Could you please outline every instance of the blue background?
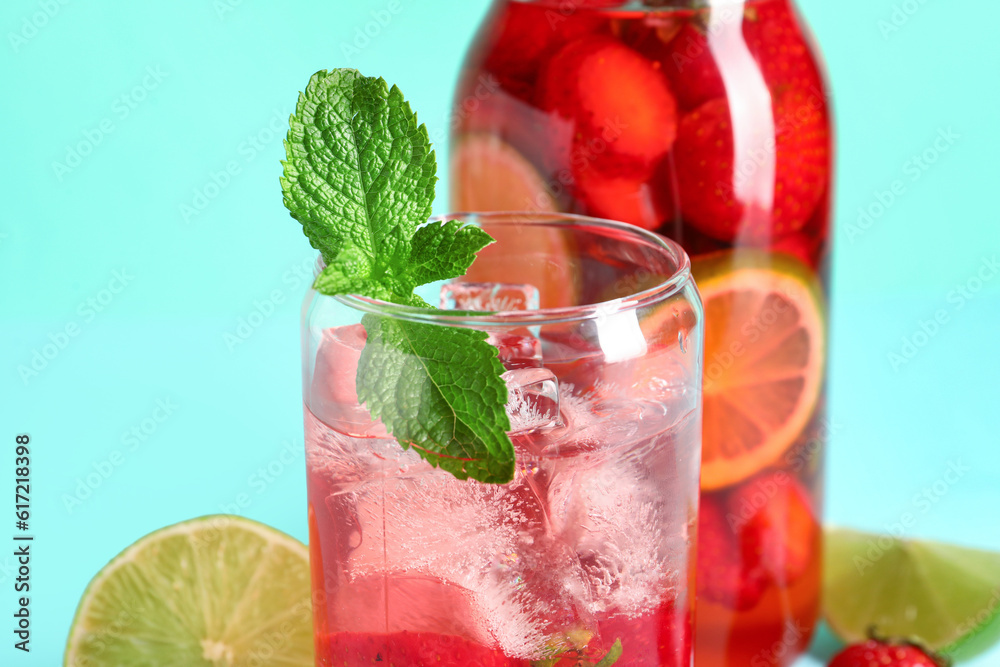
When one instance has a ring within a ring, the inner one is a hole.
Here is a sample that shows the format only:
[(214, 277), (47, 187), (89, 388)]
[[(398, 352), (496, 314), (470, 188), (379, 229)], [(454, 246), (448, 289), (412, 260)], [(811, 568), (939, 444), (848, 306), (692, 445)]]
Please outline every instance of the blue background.
[[(298, 92), (316, 69), (351, 65), (399, 84), (434, 136), (444, 136), (459, 63), (486, 4), (456, 0), (399, 0), (398, 11), (364, 43), (353, 40), (390, 0), (269, 3), (247, 0), (133, 3), (8, 0), (0, 5), (0, 133), (3, 155), (0, 179), (0, 452), (12, 452), (16, 433), (30, 433), (33, 442), (32, 529), (37, 538), (32, 574), (34, 633), (30, 657), (0, 645), (2, 664), (51, 665), (59, 662), (72, 615), (86, 583), (117, 551), (155, 528), (205, 513), (236, 511), (306, 539), (297, 307), (306, 287), (311, 249), (283, 207), (278, 184), (281, 137)], [(1000, 274), (977, 284), (977, 273), (1000, 252), (995, 180), (1000, 138), (993, 95), (1000, 56), (995, 34), (1000, 4), (929, 0), (801, 0), (801, 7), (824, 51), (835, 94), (839, 155), (831, 369), (833, 434), (828, 459), (829, 522), (881, 531), (910, 511), (918, 520), (906, 533), (1000, 550), (995, 514), (1000, 501), (1000, 415), (997, 398)], [(0, 547), (0, 618), (13, 611), (12, 558)], [(927, 506), (916, 499), (956, 462), (970, 469)], [(12, 487), (12, 454), (0, 457), (0, 478)], [(925, 336), (920, 328), (938, 315), (944, 323)], [(999, 650), (970, 665), (1000, 663)], [(436, 212), (444, 213), (446, 183), (441, 184)], [(874, 212), (859, 225), (859, 208)], [(924, 170), (912, 160), (926, 153)]]

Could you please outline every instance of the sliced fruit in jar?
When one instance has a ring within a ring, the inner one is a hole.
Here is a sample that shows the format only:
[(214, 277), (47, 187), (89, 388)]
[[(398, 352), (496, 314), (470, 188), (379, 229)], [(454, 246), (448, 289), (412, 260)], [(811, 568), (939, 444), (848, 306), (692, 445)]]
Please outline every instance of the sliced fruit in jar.
[(588, 34), (600, 31), (607, 24), (598, 16), (583, 12), (564, 13), (541, 4), (525, 3), (508, 4), (506, 10), (502, 14), (496, 27), (495, 48), (490, 49), (486, 57), (486, 66), (492, 74), (499, 77), (504, 85), (517, 94), (528, 91), (539, 67), (552, 52), (568, 42)]
[(825, 119), (820, 110), (798, 92), (790, 91), (777, 101), (774, 111), (774, 133), (762, 130), (745, 138), (749, 144), (737, 154), (736, 128), (732, 122), (729, 103), (724, 99), (713, 99), (683, 117), (680, 124), (675, 152), (680, 208), (686, 221), (700, 231), (727, 243), (739, 237), (746, 241), (765, 241), (804, 228), (829, 185), (830, 139)]
[[(183, 522), (148, 534), (117, 556), (93, 578), (78, 606), (65, 653), (65, 665), (176, 665), (207, 666), (253, 664), (262, 654), (273, 655), (269, 664), (307, 667), (314, 664), (309, 561), (306, 546), (279, 531), (237, 516), (217, 515)], [(280, 637), (281, 647), (274, 647), (275, 636)]]
[(586, 203), (588, 215), (625, 222), (650, 230), (658, 229), (662, 222), (670, 215), (672, 207), (668, 190), (659, 187), (644, 174), (633, 176), (625, 174), (611, 175), (602, 174), (596, 166), (574, 172), (575, 184), (579, 197)]
[[(557, 205), (542, 178), (531, 164), (513, 148), (494, 135), (476, 132), (458, 139), (451, 160), (451, 208), (456, 211), (486, 212), (491, 211), (524, 211), (536, 214), (557, 213)], [(575, 272), (571, 266), (567, 235), (555, 229), (530, 229), (499, 225), (483, 225), (497, 242), (483, 249), (467, 273), (464, 280), (485, 283), (509, 283), (515, 276), (518, 283), (533, 285), (539, 289), (542, 309), (572, 305), (577, 291)], [(511, 258), (517, 257), (517, 266), (510, 266)], [(530, 217), (523, 222), (530, 227)]]
[(570, 43), (556, 53), (539, 74), (538, 102), (542, 108), (559, 112), (563, 116), (575, 120), (580, 133), (596, 152), (607, 151), (645, 165), (653, 164), (668, 152), (675, 139), (677, 127), (676, 102), (658, 65), (615, 39), (592, 35)]
[(714, 98), (722, 97), (728, 93), (719, 67), (731, 66), (727, 60), (718, 61), (715, 54), (727, 52), (741, 40), (754, 59), (768, 88), (777, 93), (793, 87), (821, 91), (821, 78), (795, 18), (787, 4), (779, 1), (757, 2), (745, 9), (741, 25), (733, 21), (713, 25), (714, 35), (709, 39), (706, 14), (696, 14), (657, 55), (682, 108), (692, 109)]
[(750, 561), (744, 559), (734, 529), (728, 522), (724, 505), (718, 497), (702, 493), (700, 502), (698, 535), (697, 590), (699, 599), (725, 606), (738, 611), (745, 611), (756, 606), (764, 594), (767, 584), (767, 575), (756, 560)]
[(916, 639), (929, 648), (963, 660), (983, 651), (1000, 639), (1000, 554), (930, 541), (900, 539), (846, 529), (829, 529), (824, 540), (824, 614), (833, 631), (848, 643), (865, 641), (871, 627), (880, 635)]
[(795, 232), (773, 242), (770, 247), (771, 252), (782, 253), (789, 255), (807, 266), (815, 268), (815, 262), (813, 258), (816, 248), (820, 244), (812, 236), (804, 232)]
[(702, 489), (717, 489), (746, 480), (777, 461), (799, 437), (813, 413), (821, 390), (826, 351), (823, 306), (819, 285), (806, 267), (794, 260), (752, 250), (724, 251), (693, 260), (691, 270), (699, 287), (705, 311), (705, 342)]
[(457, 211), (523, 211), (554, 212), (559, 209), (545, 182), (534, 166), (515, 149), (495, 135), (483, 132), (466, 135), (458, 139), (450, 163), (451, 193), (451, 209)]
[(772, 580), (782, 587), (787, 587), (799, 579), (806, 572), (818, 546), (819, 525), (807, 492), (795, 478), (783, 471), (767, 473), (739, 486), (728, 498), (729, 516), (735, 517), (732, 524), (739, 530), (741, 551), (744, 562), (758, 564)]
[(725, 87), (715, 59), (709, 47), (705, 28), (696, 17), (684, 23), (667, 45), (661, 57), (665, 74), (668, 78), (682, 108), (692, 109), (711, 99), (725, 96)]
[(491, 137), (491, 142), (499, 141), (511, 147), (541, 174), (558, 174), (561, 170), (569, 168), (573, 142), (574, 124), (569, 120), (542, 110), (532, 105), (499, 90), (481, 100), (473, 94), (461, 103), (459, 126), (454, 134), (458, 137), (469, 136)]

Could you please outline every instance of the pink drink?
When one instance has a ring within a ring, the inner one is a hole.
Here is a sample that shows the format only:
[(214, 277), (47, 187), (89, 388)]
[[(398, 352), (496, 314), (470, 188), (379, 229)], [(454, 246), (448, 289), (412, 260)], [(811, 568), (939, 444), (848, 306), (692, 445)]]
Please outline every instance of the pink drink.
[(311, 326), (321, 317), (313, 309), (307, 333), (316, 347), (305, 407), (305, 424), (317, 665), (525, 665), (548, 658), (547, 665), (596, 664), (620, 640), (623, 653), (616, 665), (689, 667), (691, 658), (692, 543), (697, 508), (700, 424), (700, 324), (691, 316), (683, 333), (671, 322), (661, 337), (641, 326), (679, 313), (676, 298), (647, 311), (625, 311), (576, 322), (495, 328), (490, 337), (505, 365), (517, 467), (513, 482), (499, 486), (459, 479), (435, 467), (387, 435), (380, 424), (360, 423), (365, 412), (350, 387), (365, 340), (361, 325)]

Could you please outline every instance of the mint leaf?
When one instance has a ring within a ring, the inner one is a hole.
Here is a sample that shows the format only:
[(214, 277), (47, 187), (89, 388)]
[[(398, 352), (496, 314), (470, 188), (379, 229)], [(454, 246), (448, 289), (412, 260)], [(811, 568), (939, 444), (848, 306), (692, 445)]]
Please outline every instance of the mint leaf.
[(512, 481), (514, 470), (514, 448), (506, 432), (511, 427), (506, 411), (507, 389), (500, 375), (504, 369), (497, 356), (497, 349), (486, 342), (487, 334), (481, 331), (413, 322), (368, 314), (362, 320), (369, 337), (359, 361), (357, 392), (373, 416), (380, 419), (404, 447), (412, 446), (424, 459), (461, 479), (472, 477), (482, 482), (503, 484)]
[(417, 286), (435, 281), (447, 279), (463, 275), (475, 258), (477, 252), (494, 241), (492, 237), (481, 229), (458, 221), (450, 221), (444, 224), (429, 224), (419, 228), (413, 238), (407, 274)]
[[(464, 275), (478, 251), (493, 240), (485, 231), (457, 222), (426, 224), (434, 197), (436, 161), (427, 132), (396, 87), (389, 88), (386, 82), (347, 69), (316, 72), (299, 98), (285, 143), (282, 184), (285, 205), (327, 263), (312, 287), (326, 295), (355, 294), (420, 308), (432, 307), (412, 292), (419, 285)], [(507, 393), (496, 348), (487, 343), (486, 333), (366, 314), (362, 321), (368, 334), (356, 378), (359, 398), (403, 446), (415, 448), (423, 458), (462, 479), (472, 477), (483, 482), (506, 483), (514, 477), (514, 448), (506, 432), (511, 427), (506, 412)]]
[(364, 294), (370, 297), (387, 299), (392, 297), (391, 292), (372, 278), (371, 271), (371, 266), (368, 260), (360, 250), (353, 246), (344, 247), (333, 261), (327, 265), (314, 281), (313, 288), (322, 293), (331, 295), (344, 294)]
[(604, 658), (597, 663), (594, 667), (610, 667), (616, 663), (620, 658), (623, 652), (622, 641), (618, 637)]
[(436, 161), (425, 126), (417, 124), (417, 119), (397, 87), (389, 88), (383, 79), (365, 77), (354, 70), (342, 69), (315, 73), (298, 101), (285, 143), (286, 153), (282, 183), (285, 205), (301, 224), (312, 245), (320, 251), (329, 266), (347, 243), (357, 247), (369, 260), (376, 277), (391, 267), (402, 268), (409, 256), (409, 241), (417, 225), (423, 223), (430, 215), (436, 179)]

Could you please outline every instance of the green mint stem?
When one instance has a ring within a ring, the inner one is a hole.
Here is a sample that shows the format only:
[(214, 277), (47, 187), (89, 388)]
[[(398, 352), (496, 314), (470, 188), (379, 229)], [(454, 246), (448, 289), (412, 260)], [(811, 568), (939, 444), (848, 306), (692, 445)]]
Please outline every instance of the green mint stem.
[(619, 637), (614, 643), (604, 658), (597, 663), (594, 667), (610, 667), (616, 663), (622, 655), (623, 651), (622, 643)]

